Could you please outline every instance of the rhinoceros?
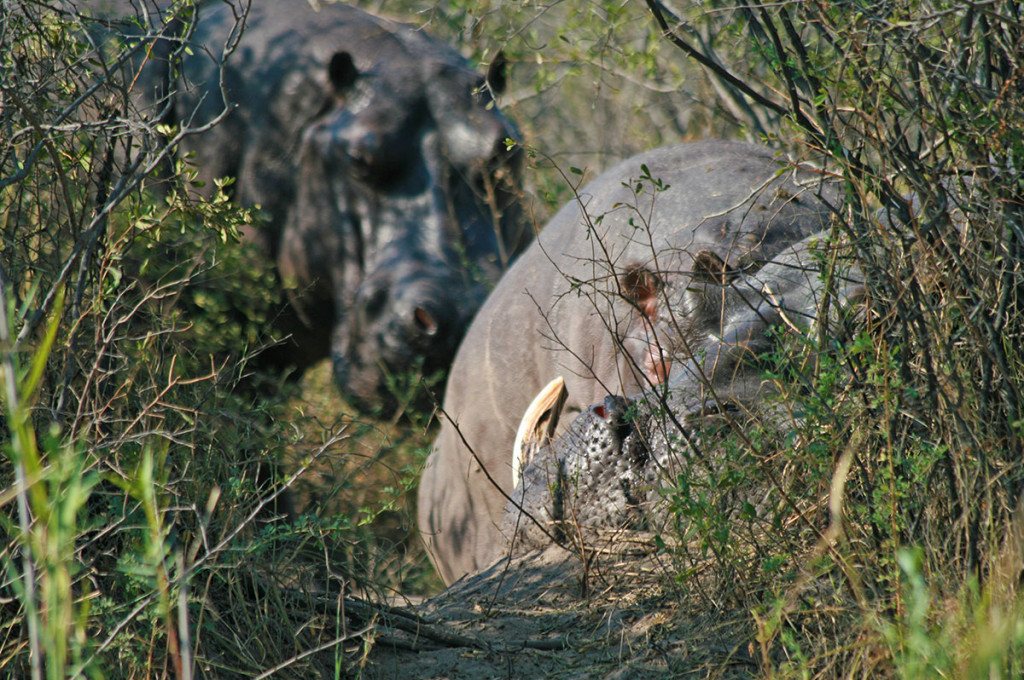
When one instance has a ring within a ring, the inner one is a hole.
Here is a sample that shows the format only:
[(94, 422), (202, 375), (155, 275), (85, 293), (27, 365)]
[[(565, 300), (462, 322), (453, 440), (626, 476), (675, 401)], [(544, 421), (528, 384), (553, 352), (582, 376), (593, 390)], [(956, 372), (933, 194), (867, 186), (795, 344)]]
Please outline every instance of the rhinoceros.
[[(731, 281), (754, 282), (759, 270), (787, 295), (801, 288), (787, 274), (787, 258), (767, 266), (778, 255), (827, 227), (832, 196), (820, 172), (802, 169), (766, 148), (741, 142), (709, 141), (653, 150), (620, 163), (583, 188), (551, 220), (490, 295), (471, 326), (456, 356), (445, 395), (441, 430), (426, 464), (419, 490), (418, 525), (439, 573), (448, 584), (500, 557), (507, 541), (502, 531), (506, 505), (515, 484), (512, 454), (520, 419), (532, 399), (554, 376), (562, 376), (565, 384), (549, 391), (549, 402), (563, 401), (567, 411), (582, 410), (606, 441), (585, 440), (599, 451), (614, 449), (622, 439), (614, 436), (627, 402), (607, 396), (661, 389), (687, 371), (679, 357), (713, 357), (693, 351), (697, 345), (717, 351), (740, 341), (753, 345), (763, 324), (742, 322), (771, 311), (752, 292), (727, 286)], [(528, 466), (523, 479), (530, 485), (552, 470), (549, 461), (566, 458), (568, 443)], [(756, 390), (759, 376), (754, 372), (732, 387), (736, 390)], [(736, 336), (712, 341), (713, 329)], [(722, 364), (732, 360), (728, 351), (720, 351)], [(545, 424), (534, 422), (531, 428), (545, 430)], [(561, 511), (550, 505), (549, 516)], [(721, 326), (734, 317), (737, 324)]]
[[(283, 331), (290, 336), (270, 362), (304, 368), (331, 354), (338, 387), (356, 406), (388, 402), (387, 379), (421, 363), (424, 373), (446, 368), (471, 318), (506, 265), (533, 237), (523, 220), (518, 198), (523, 163), (518, 147), (505, 144), (518, 133), (495, 107), (492, 96), (503, 88), (502, 58), (497, 55), (487, 76), (473, 70), (462, 56), (416, 29), (339, 3), (324, 3), (316, 10), (305, 0), (252, 3), (240, 25), (241, 8), (225, 3), (202, 4), (195, 31), (187, 36), (189, 50), (172, 70), (158, 55), (174, 54), (175, 38), (158, 41), (151, 51), (150, 80), (140, 79), (137, 87), (164, 124), (200, 127), (229, 107), (235, 109), (211, 130), (186, 138), (179, 150), (197, 165), (198, 178), (210, 186), (215, 178), (234, 176), (233, 198), (245, 206), (261, 205), (270, 222), (252, 235), (275, 262), (292, 303)], [(220, 56), (242, 28), (235, 50), (223, 61)], [(169, 92), (174, 105), (164, 107)]]

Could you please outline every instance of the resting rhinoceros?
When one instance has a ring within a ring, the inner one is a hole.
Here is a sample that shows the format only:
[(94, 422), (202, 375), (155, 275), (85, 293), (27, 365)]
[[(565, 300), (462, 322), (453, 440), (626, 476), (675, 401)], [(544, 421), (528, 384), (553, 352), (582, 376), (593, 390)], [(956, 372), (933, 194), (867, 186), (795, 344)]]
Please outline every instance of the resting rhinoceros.
[[(227, 3), (205, 3), (179, 69), (168, 71), (157, 55), (173, 53), (174, 39), (156, 42), (149, 69), (155, 76), (145, 95), (173, 93), (174, 102), (162, 123), (198, 127), (217, 116), (226, 107), (236, 107), (220, 125), (183, 141), (180, 152), (192, 155), (202, 181), (235, 176), (234, 198), (244, 205), (261, 205), (271, 221), (256, 236), (276, 264), (293, 305), (284, 331), (290, 335), (275, 360), (302, 369), (330, 353), (338, 386), (354, 403), (371, 405), (388, 400), (387, 376), (404, 372), (421, 360), (425, 373), (446, 368), (471, 318), (511, 258), (530, 241), (518, 204), (522, 162), (519, 151), (506, 149), (505, 139), (517, 136), (513, 126), (494, 108), (492, 96), (504, 86), (500, 67), (485, 76), (472, 69), (463, 57), (411, 26), (376, 17), (341, 3), (322, 3), (316, 11), (307, 0), (252, 3), (242, 25), (235, 24), (243, 9)], [(220, 71), (222, 50), (241, 26), (241, 40)]]
[(443, 579), (449, 583), (492, 562), (506, 544), (501, 531), (506, 502), (513, 487), (512, 449), (520, 419), (534, 395), (555, 376), (564, 376), (568, 409), (584, 410), (611, 394), (633, 394), (652, 388), (680, 370), (670, 364), (673, 357), (686, 356), (687, 343), (700, 340), (682, 329), (701, 329), (724, 317), (750, 312), (752, 301), (743, 295), (728, 295), (724, 305), (698, 304), (691, 287), (750, 275), (792, 245), (825, 228), (830, 212), (819, 172), (796, 172), (792, 163), (763, 147), (737, 142), (710, 141), (655, 150), (623, 162), (580, 190), (576, 199), (559, 211), (498, 285), (479, 312), (457, 353), (446, 391), (441, 431), (426, 465), (419, 492), (419, 528)]

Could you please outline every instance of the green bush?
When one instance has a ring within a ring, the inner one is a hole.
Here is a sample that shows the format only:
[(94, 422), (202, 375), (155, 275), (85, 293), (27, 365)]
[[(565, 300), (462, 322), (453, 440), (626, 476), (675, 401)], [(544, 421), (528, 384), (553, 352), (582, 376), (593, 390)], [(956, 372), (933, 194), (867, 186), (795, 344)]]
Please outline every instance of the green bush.
[[(1013, 3), (868, 2), (698, 3), (617, 3), (453, 2), (426, 7), (398, 2), (398, 10), (485, 62), (501, 47), (512, 62), (511, 89), (502, 101), (534, 151), (538, 222), (592, 172), (636, 151), (684, 139), (746, 135), (816, 160), (843, 189), (831, 243), (858, 263), (866, 278), (866, 300), (854, 318), (788, 345), (766, 361), (780, 396), (765, 427), (714, 433), (723, 464), (677, 480), (666, 491), (681, 539), (669, 578), (697, 603), (727, 603), (748, 614), (762, 673), (776, 677), (1020, 677), (1024, 647), (1017, 577), (1024, 561), (1022, 444), (1021, 274), (1024, 137), (1021, 15)], [(260, 218), (231, 204), (215, 186), (191, 192), (187, 164), (178, 165), (176, 189), (159, 188), (181, 130), (148, 124), (130, 96), (137, 60), (154, 38), (121, 42), (71, 4), (7, 3), (0, 29), (0, 199), (4, 456), (0, 471), (0, 520), (7, 540), (0, 549), (0, 672), (14, 676), (183, 677), (188, 673), (247, 677), (279, 666), (282, 674), (341, 673), (347, 652), (362, 652), (357, 629), (326, 604), (346, 594), (435, 588), (410, 535), (406, 504), (430, 434), (427, 414), (410, 413), (405, 425), (351, 420), (337, 402), (318, 404), (272, 377), (274, 397), (235, 388), (253, 370), (247, 359), (269, 340), (266, 325), (280, 303), (268, 266), (238, 243), (238, 227)], [(283, 482), (309, 468), (321, 475), (295, 524), (274, 523)]]
[[(258, 222), (260, 213), (234, 206), (226, 196), (229, 180), (212, 187), (196, 186), (186, 159), (174, 159), (175, 142), (190, 130), (152, 124), (131, 95), (142, 59), (163, 26), (131, 42), (75, 5), (4, 5), (0, 42), (0, 226), (2, 230), (0, 348), (4, 407), (0, 475), (0, 524), (7, 539), (0, 548), (0, 674), (15, 677), (190, 677), (194, 674), (249, 677), (275, 665), (298, 676), (345, 661), (345, 649), (359, 642), (319, 599), (349, 593), (377, 594), (402, 584), (410, 590), (434, 587), (421, 550), (393, 545), (410, 539), (407, 520), (391, 530), (389, 543), (372, 532), (392, 505), (404, 502), (423, 443), (401, 438), (391, 488), (351, 503), (341, 519), (328, 513), (291, 524), (274, 519), (292, 506), (284, 500), (285, 487), (318, 461), (351, 459), (368, 424), (353, 423), (337, 400), (300, 420), (297, 388), (270, 374), (254, 381), (251, 357), (269, 342), (273, 319), (283, 301), (272, 268), (255, 249), (240, 242), (240, 227)], [(366, 472), (337, 465), (335, 485)], [(178, 30), (192, 30), (186, 2)], [(375, 460), (397, 446), (389, 440), (380, 443)], [(319, 646), (327, 654), (308, 659), (302, 652)], [(285, 452), (297, 463), (279, 470)], [(280, 425), (281, 418), (295, 420), (295, 430)]]
[[(982, 7), (929, 2), (873, 3), (696, 3), (679, 16), (653, 0), (646, 4), (682, 54), (702, 60), (722, 87), (778, 115), (778, 127), (768, 131), (818, 163), (841, 185), (844, 199), (834, 219), (833, 246), (855, 260), (865, 275), (866, 298), (855, 325), (805, 338), (802, 346), (776, 356), (769, 377), (779, 390), (781, 411), (792, 415), (784, 441), (743, 432), (736, 443), (716, 449), (733, 473), (740, 469), (747, 493), (777, 500), (746, 521), (720, 478), (696, 497), (689, 477), (672, 490), (683, 527), (719, 549), (712, 561), (725, 589), (759, 563), (768, 572), (744, 581), (755, 612), (765, 665), (779, 676), (899, 675), (903, 677), (969, 676), (983, 666), (991, 677), (1018, 676), (1020, 641), (1014, 592), (1024, 555), (1011, 539), (1024, 519), (1016, 509), (1024, 484), (1021, 431), (1024, 369), (1018, 340), (1024, 332), (1021, 279), (1024, 134), (1020, 62), (1024, 29), (1016, 7), (1005, 3)], [(740, 51), (710, 49), (700, 34), (740, 36)], [(991, 631), (1000, 644), (979, 645), (980, 631)], [(759, 582), (766, 595), (749, 595)]]

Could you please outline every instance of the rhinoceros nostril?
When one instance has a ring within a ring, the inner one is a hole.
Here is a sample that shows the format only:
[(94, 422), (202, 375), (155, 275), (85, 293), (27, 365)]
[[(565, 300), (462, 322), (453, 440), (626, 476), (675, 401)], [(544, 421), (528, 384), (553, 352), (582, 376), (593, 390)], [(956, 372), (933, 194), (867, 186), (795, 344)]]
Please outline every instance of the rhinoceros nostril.
[(627, 400), (620, 396), (614, 395), (608, 395), (602, 403), (591, 406), (590, 411), (593, 415), (606, 420), (615, 421), (621, 421), (625, 416), (628, 405)]
[(389, 296), (389, 289), (382, 287), (371, 290), (369, 295), (364, 298), (365, 300), (362, 311), (369, 320), (376, 319), (383, 313), (388, 302)]
[(381, 141), (378, 134), (368, 131), (357, 135), (352, 140), (345, 151), (349, 161), (350, 168), (358, 174), (364, 175), (370, 173), (378, 164), (378, 158), (381, 145)]
[(428, 336), (432, 336), (436, 334), (438, 330), (438, 324), (434, 317), (426, 310), (421, 307), (417, 307), (414, 312), (414, 324), (417, 330), (424, 335)]

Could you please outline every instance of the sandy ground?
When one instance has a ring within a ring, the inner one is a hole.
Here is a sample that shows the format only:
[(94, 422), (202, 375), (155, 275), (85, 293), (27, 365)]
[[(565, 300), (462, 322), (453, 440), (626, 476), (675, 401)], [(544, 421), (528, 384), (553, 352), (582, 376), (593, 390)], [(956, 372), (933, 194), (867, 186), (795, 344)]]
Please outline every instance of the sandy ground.
[(355, 677), (408, 680), (420, 679), (533, 678), (674, 678), (697, 677), (735, 678), (756, 676), (758, 667), (751, 654), (752, 625), (741, 611), (694, 611), (690, 605), (694, 598), (666, 583), (665, 570), (654, 554), (593, 555), (587, 570), (578, 556), (554, 546), (498, 562), (486, 571), (463, 579), (429, 601), (394, 608), (379, 617), (374, 639), (359, 668), (354, 670)]

